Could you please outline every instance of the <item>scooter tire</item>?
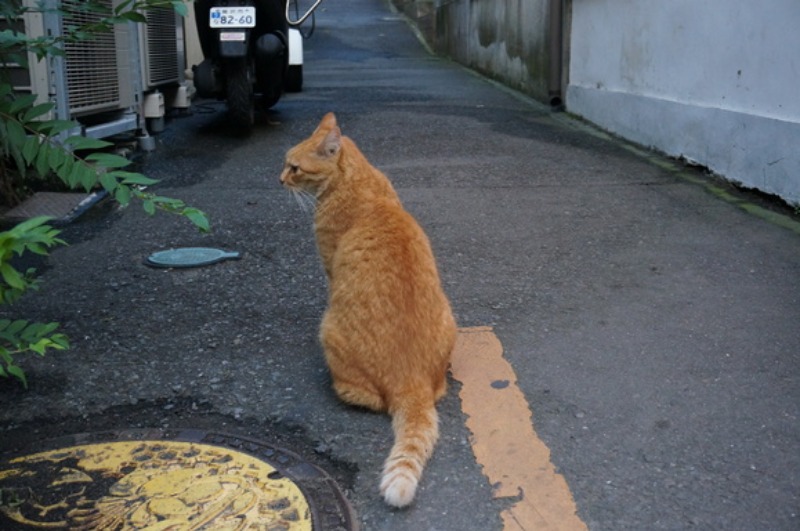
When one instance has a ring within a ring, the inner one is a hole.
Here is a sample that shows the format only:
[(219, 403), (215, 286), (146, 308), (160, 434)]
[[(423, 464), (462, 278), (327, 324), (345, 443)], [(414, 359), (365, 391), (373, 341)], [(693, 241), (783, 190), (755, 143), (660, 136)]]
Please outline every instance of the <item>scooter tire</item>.
[(248, 131), (253, 128), (255, 120), (255, 103), (254, 88), (252, 76), (246, 60), (237, 60), (228, 67), (227, 72), (227, 100), (229, 115), (232, 122), (236, 125)]
[(286, 91), (295, 93), (302, 91), (303, 79), (303, 74), (302, 65), (290, 65), (287, 70), (284, 86)]

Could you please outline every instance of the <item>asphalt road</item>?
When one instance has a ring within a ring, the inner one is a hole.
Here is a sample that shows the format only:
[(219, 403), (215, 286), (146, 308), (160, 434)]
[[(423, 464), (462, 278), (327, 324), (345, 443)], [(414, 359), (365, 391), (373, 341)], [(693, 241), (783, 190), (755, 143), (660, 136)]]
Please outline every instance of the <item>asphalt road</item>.
[[(333, 395), (316, 336), (325, 301), (325, 280), (316, 255), (309, 216), (277, 182), (285, 150), (311, 132), (324, 112), (335, 111), (342, 128), (394, 182), (406, 206), (429, 233), (460, 327), (487, 327), (497, 337), (532, 415), (532, 431), (549, 449), (551, 463), (567, 483), (582, 521), (592, 530), (697, 529), (797, 529), (800, 525), (800, 224), (786, 217), (763, 218), (759, 198), (735, 192), (711, 177), (619, 142), (426, 52), (407, 24), (379, 0), (326, 1), (306, 48), (305, 91), (285, 96), (246, 139), (226, 127), (224, 105), (198, 101), (190, 116), (173, 116), (143, 170), (163, 182), (154, 189), (203, 209), (212, 219), (213, 233), (201, 236), (184, 220), (161, 214), (152, 219), (135, 206), (122, 210), (103, 204), (64, 229), (70, 246), (59, 249), (46, 261), (42, 290), (2, 313), (60, 322), (73, 341), (71, 350), (23, 361), (32, 385), (27, 393), (11, 382), (0, 382), (0, 448), (35, 447), (35, 440), (82, 431), (188, 427), (237, 433), (284, 445), (327, 469), (345, 489), (366, 530), (500, 530), (502, 511), (526, 496), (493, 498), (493, 486), (476, 459), (456, 380), (439, 406), (442, 436), (412, 508), (395, 512), (384, 506), (376, 489), (380, 468), (391, 442), (390, 419), (341, 405)], [(149, 253), (181, 246), (212, 246), (242, 252), (242, 259), (193, 270), (156, 270), (142, 264)]]

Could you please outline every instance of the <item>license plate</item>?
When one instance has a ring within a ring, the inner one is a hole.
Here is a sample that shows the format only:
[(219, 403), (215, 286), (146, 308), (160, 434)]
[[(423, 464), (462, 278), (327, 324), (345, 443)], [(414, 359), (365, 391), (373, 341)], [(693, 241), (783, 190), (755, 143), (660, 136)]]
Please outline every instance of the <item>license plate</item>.
[(255, 7), (251, 6), (240, 6), (238, 7), (212, 7), (210, 10), (210, 27), (215, 29), (226, 28), (251, 28), (255, 26), (256, 16)]

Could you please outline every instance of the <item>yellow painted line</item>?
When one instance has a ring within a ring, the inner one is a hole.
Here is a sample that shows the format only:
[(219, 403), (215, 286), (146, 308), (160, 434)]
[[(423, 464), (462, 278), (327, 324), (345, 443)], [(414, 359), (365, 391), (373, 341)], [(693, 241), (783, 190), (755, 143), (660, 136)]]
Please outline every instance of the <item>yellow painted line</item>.
[(550, 461), (550, 451), (534, 431), (531, 412), (526, 400), (516, 384), (517, 380), (513, 368), (503, 357), (502, 345), (489, 326), (460, 329), (450, 368), (454, 377), (462, 383), (460, 394), (462, 409), (467, 416), (466, 425), (472, 433), (471, 444), (475, 457), (494, 490), (493, 497), (517, 500), (501, 513), (505, 531), (526, 530), (586, 530), (588, 526), (576, 515), (576, 506), (568, 486), (562, 475), (558, 474)]

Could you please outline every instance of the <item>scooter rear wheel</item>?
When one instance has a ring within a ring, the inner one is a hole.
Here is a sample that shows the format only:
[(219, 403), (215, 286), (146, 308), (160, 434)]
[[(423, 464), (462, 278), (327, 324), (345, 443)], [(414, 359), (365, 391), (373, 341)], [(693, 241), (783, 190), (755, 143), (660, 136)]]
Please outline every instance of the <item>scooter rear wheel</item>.
[(234, 124), (248, 131), (252, 129), (255, 121), (254, 96), (254, 88), (252, 75), (247, 60), (241, 59), (231, 63), (227, 69), (226, 75), (227, 85), (227, 101), (230, 118)]
[(287, 92), (302, 92), (303, 76), (303, 65), (290, 65), (287, 70), (285, 82), (284, 83), (284, 87)]

